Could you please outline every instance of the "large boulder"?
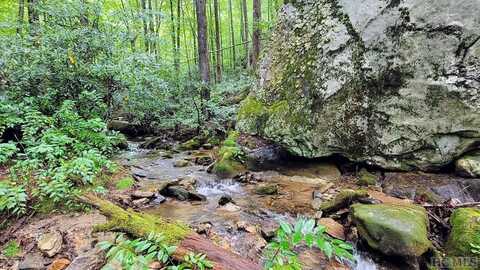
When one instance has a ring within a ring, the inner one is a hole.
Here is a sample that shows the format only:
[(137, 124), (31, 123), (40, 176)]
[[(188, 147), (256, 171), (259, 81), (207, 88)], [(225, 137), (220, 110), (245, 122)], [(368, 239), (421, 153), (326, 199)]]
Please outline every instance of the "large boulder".
[(266, 55), (260, 68), (260, 81), (239, 108), (237, 127), (243, 132), (259, 135), (280, 144), (293, 154), (310, 158), (339, 154), (356, 161), (363, 161), (389, 169), (409, 170), (414, 169), (433, 170), (443, 166), (475, 147), (480, 141), (480, 15), (480, 0), (453, 1), (449, 0), (426, 1), (422, 0), (302, 0), (283, 6)]
[(424, 208), (417, 206), (405, 204), (384, 204), (370, 205), (356, 204), (351, 207), (353, 220), (357, 227), (360, 236), (367, 242), (369, 246), (387, 255), (410, 257), (418, 257), (425, 253), (432, 245), (428, 238), (428, 223), (427, 214)]
[(470, 153), (457, 160), (455, 164), (457, 173), (462, 176), (475, 178), (476, 177), (480, 177), (480, 151), (476, 151), (478, 152)]
[(450, 223), (452, 227), (446, 246), (447, 255), (451, 258), (451, 269), (462, 269), (466, 270), (473, 269), (479, 269), (472, 266), (468, 267), (464, 265), (454, 264), (459, 261), (454, 259), (455, 257), (466, 258), (474, 258), (478, 262), (480, 255), (472, 252), (473, 248), (472, 245), (480, 246), (480, 210), (472, 208), (461, 208), (454, 211), (450, 218)]

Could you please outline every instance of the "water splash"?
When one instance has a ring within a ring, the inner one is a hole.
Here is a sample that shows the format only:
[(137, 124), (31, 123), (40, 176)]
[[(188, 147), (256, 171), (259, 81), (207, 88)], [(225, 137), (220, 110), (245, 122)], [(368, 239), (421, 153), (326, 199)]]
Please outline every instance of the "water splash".
[(353, 270), (376, 270), (378, 269), (376, 265), (371, 258), (367, 257), (364, 255), (358, 253), (354, 255), (356, 263), (356, 264), (352, 266)]
[(198, 187), (197, 188), (197, 192), (207, 197), (213, 197), (227, 194), (225, 195), (239, 194), (243, 193), (242, 186), (241, 188), (240, 184), (232, 180), (222, 180), (222, 181), (200, 182)]

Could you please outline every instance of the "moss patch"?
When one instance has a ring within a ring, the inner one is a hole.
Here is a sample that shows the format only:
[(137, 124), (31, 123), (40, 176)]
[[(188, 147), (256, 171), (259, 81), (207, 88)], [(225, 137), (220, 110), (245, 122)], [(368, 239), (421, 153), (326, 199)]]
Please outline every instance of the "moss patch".
[(358, 178), (357, 184), (361, 186), (365, 186), (376, 185), (377, 183), (378, 178), (376, 175), (369, 172), (365, 169), (362, 169), (359, 173), (359, 180)]
[(418, 257), (425, 253), (432, 245), (428, 238), (428, 231), (427, 227), (428, 221), (426, 212), (423, 207), (412, 205), (402, 205), (388, 204), (368, 205), (356, 204), (351, 207), (353, 219), (357, 227), (360, 236), (367, 241), (369, 246), (387, 255), (410, 256)]
[(130, 177), (126, 177), (126, 178), (121, 179), (116, 182), (115, 185), (116, 189), (119, 190), (125, 190), (130, 188), (134, 186), (135, 182), (135, 180), (134, 179)]
[(218, 176), (227, 178), (232, 177), (246, 170), (243, 164), (244, 154), (238, 145), (236, 141), (238, 139), (239, 133), (235, 131), (232, 132), (230, 132), (228, 138), (224, 142), (218, 153), (218, 158), (213, 168), (213, 172)]
[(12, 240), (13, 241), (9, 241), (4, 247), (2, 253), (5, 257), (10, 258), (18, 256), (22, 251), (22, 249), (21, 247), (16, 241)]
[(181, 144), (180, 147), (181, 150), (195, 150), (199, 148), (200, 148), (201, 144), (200, 140), (197, 138), (193, 138)]
[(355, 201), (361, 198), (365, 198), (369, 196), (367, 191), (365, 190), (354, 190), (346, 189), (339, 192), (334, 199), (325, 202), (320, 205), (320, 209), (324, 212), (326, 213), (330, 213), (347, 207)]
[[(472, 253), (472, 249), (471, 244), (480, 245), (480, 210), (472, 208), (461, 208), (454, 211), (450, 218), (450, 223), (452, 227), (446, 246), (446, 250), (449, 257), (452, 258), (451, 262), (455, 262), (455, 257), (480, 257), (480, 255)], [(469, 268), (452, 265), (452, 269), (463, 269), (467, 270), (476, 268), (473, 267)]]

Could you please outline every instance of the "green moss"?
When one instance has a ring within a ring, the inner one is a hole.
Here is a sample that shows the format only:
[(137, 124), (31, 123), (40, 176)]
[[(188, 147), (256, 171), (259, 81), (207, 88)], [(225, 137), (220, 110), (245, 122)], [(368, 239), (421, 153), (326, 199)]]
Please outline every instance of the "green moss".
[(351, 204), (356, 200), (367, 197), (369, 196), (367, 191), (363, 190), (353, 190), (348, 189), (340, 191), (335, 197), (335, 198), (329, 201), (323, 202), (320, 206), (320, 208), (323, 212), (328, 213), (336, 211), (347, 207)]
[(237, 118), (240, 119), (255, 118), (265, 113), (266, 111), (265, 107), (262, 103), (252, 96), (247, 96), (247, 98), (242, 102), (237, 115)]
[(108, 218), (108, 222), (94, 227), (95, 231), (119, 231), (127, 233), (137, 237), (147, 237), (151, 233), (162, 233), (165, 237), (166, 243), (172, 245), (176, 245), (188, 235), (192, 233), (191, 229), (186, 225), (180, 222), (167, 221), (160, 217), (144, 213), (139, 213), (132, 210), (131, 209), (125, 210), (114, 204), (106, 200), (101, 199), (95, 196), (87, 194), (83, 199), (86, 203), (89, 203), (95, 206)]
[(134, 186), (135, 182), (135, 180), (131, 177), (127, 177), (117, 181), (115, 185), (116, 189), (121, 190), (125, 190), (130, 188)]
[(223, 145), (219, 150), (219, 157), (215, 164), (213, 168), (213, 172), (219, 176), (227, 178), (232, 177), (244, 171), (245, 167), (243, 164), (243, 152), (235, 141), (239, 138), (239, 134), (236, 130), (229, 133), (228, 138), (224, 141)]
[(2, 253), (5, 257), (10, 258), (18, 256), (22, 251), (22, 249), (21, 247), (16, 241), (12, 240), (13, 241), (9, 241), (4, 247)]
[[(471, 244), (480, 245), (480, 210), (472, 208), (461, 208), (454, 211), (450, 218), (450, 223), (452, 227), (446, 246), (446, 251), (452, 262), (456, 262), (455, 257), (475, 257), (479, 258), (480, 256), (471, 252), (472, 249)], [(475, 269), (471, 268), (461, 267), (456, 265), (452, 265), (452, 269), (466, 269), (464, 270)]]
[(199, 148), (200, 148), (201, 144), (200, 140), (197, 138), (193, 138), (189, 140), (188, 141), (181, 144), (180, 147), (181, 150), (195, 150)]
[(357, 184), (361, 186), (365, 186), (376, 185), (377, 183), (378, 178), (376, 175), (369, 172), (365, 169), (362, 169), (359, 173), (359, 180), (358, 178)]
[(423, 207), (412, 205), (404, 205), (386, 204), (370, 205), (356, 204), (351, 207), (353, 219), (357, 227), (360, 236), (367, 241), (369, 246), (387, 255), (411, 256), (416, 257), (420, 256), (426, 252), (432, 245), (428, 238), (428, 221), (426, 212)]

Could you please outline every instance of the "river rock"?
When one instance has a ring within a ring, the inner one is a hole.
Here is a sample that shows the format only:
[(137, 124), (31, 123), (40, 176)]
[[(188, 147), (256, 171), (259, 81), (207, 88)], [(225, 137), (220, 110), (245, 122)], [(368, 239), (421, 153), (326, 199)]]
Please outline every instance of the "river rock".
[(357, 227), (360, 237), (366, 241), (370, 247), (379, 251), (387, 255), (391, 255), (409, 257), (418, 257), (425, 253), (432, 245), (428, 238), (428, 220), (426, 210), (422, 207), (411, 205), (382, 204), (372, 205), (356, 204), (351, 207), (352, 213), (352, 218)]
[(367, 191), (363, 190), (354, 190), (346, 189), (340, 191), (332, 200), (326, 201), (321, 203), (316, 210), (320, 210), (325, 213), (329, 213), (340, 210), (340, 209), (349, 207), (353, 203), (360, 198), (364, 198), (369, 196)]
[(67, 270), (94, 270), (99, 269), (102, 264), (103, 266), (104, 260), (104, 255), (102, 251), (96, 248), (85, 253), (81, 254), (75, 258), (72, 262), (66, 269)]
[(255, 193), (259, 195), (274, 195), (278, 193), (278, 185), (274, 184), (262, 184), (255, 188)]
[(143, 207), (150, 202), (150, 199), (148, 198), (140, 198), (142, 199), (133, 200), (132, 202), (133, 206), (137, 207), (138, 208)]
[(275, 145), (266, 145), (246, 152), (246, 160), (247, 168), (254, 171), (266, 170), (275, 168), (282, 164), (285, 160), (287, 154), (285, 150), (279, 146)]
[(187, 160), (178, 160), (174, 162), (174, 167), (185, 167), (189, 165), (189, 161)]
[(140, 148), (147, 149), (156, 149), (171, 150), (173, 146), (173, 143), (169, 140), (165, 139), (165, 137), (161, 136), (162, 137), (157, 137), (151, 138), (140, 144)]
[(62, 259), (57, 259), (49, 266), (47, 270), (62, 270), (66, 269), (71, 262), (71, 261), (65, 258), (60, 258)]
[[(449, 257), (476, 257), (478, 262), (480, 259), (480, 255), (472, 253), (472, 248), (471, 244), (480, 245), (480, 210), (473, 208), (459, 208), (454, 211), (450, 218), (450, 223), (452, 227), (446, 246), (446, 250)], [(453, 269), (475, 269), (473, 268), (461, 268), (458, 266)]]
[(142, 135), (140, 134), (144, 133), (142, 129), (139, 126), (124, 120), (111, 120), (107, 125), (108, 129), (112, 130), (117, 131), (126, 135), (133, 136)]
[(341, 155), (353, 161), (365, 162), (388, 169), (405, 170), (436, 170), (450, 163), (480, 143), (480, 21), (478, 17), (480, 0), (455, 1), (447, 0), (426, 1), (420, 0), (387, 1), (381, 0), (356, 1), (352, 0), (320, 0), (316, 1), (293, 1), (283, 7), (259, 69), (260, 77), (258, 85), (242, 103), (238, 111), (237, 128), (241, 131), (271, 140), (298, 156), (313, 158)]
[(46, 268), (45, 266), (47, 263), (45, 259), (41, 254), (37, 253), (28, 253), (19, 264), (18, 269), (21, 270), (43, 270)]
[(342, 225), (336, 221), (331, 218), (321, 218), (317, 221), (318, 225), (320, 225), (325, 226), (327, 234), (338, 239), (345, 240), (345, 231), (343, 225)]
[(137, 190), (132, 193), (132, 197), (138, 199), (147, 198), (151, 198), (155, 196), (155, 193), (150, 191), (145, 191)]
[(59, 253), (62, 248), (63, 241), (63, 237), (62, 236), (59, 232), (55, 231), (53, 232), (47, 233), (40, 235), (40, 236), (37, 240), (37, 247), (44, 253), (49, 257), (52, 257), (58, 253)]
[(218, 201), (218, 205), (222, 206), (233, 201), (232, 197), (230, 195), (226, 194), (220, 197)]
[(459, 175), (466, 177), (472, 177), (470, 178), (480, 177), (480, 151), (479, 151), (467, 155), (457, 160), (455, 164), (456, 166), (456, 170)]

